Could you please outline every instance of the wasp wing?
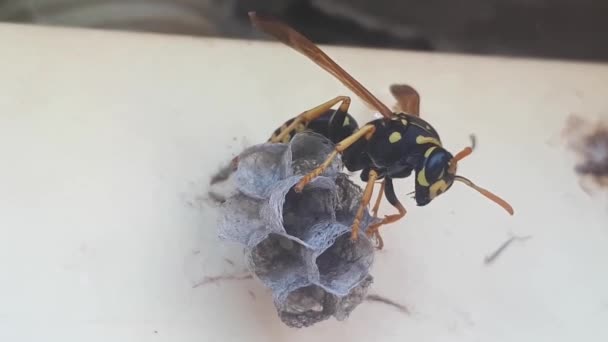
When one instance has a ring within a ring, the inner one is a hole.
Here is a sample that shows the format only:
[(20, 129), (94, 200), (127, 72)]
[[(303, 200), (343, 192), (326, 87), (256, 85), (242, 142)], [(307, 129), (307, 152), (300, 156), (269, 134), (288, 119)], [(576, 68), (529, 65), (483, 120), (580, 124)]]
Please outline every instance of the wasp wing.
[(280, 41), (306, 56), (322, 68), (330, 73), (363, 100), (380, 112), (384, 117), (388, 119), (392, 117), (392, 111), (372, 94), (354, 78), (350, 75), (328, 56), (306, 37), (280, 21), (271, 17), (250, 12), (249, 16), (253, 26), (271, 35)]
[(420, 97), (417, 91), (412, 87), (408, 85), (402, 84), (394, 84), (390, 86), (390, 91), (397, 101), (398, 107), (402, 112), (416, 116), (420, 116)]

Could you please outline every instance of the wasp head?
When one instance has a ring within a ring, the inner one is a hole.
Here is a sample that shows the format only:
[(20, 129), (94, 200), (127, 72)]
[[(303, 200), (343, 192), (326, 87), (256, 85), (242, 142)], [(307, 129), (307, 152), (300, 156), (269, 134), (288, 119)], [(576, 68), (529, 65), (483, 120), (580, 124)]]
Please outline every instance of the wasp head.
[(416, 173), (416, 185), (415, 198), (418, 206), (425, 206), (438, 196), (448, 190), (452, 185), (455, 179), (456, 163), (453, 163), (453, 155), (441, 147), (433, 146), (426, 151), (423, 166)]
[(506, 210), (509, 214), (513, 215), (513, 209), (507, 202), (491, 192), (476, 185), (466, 178), (456, 174), (459, 160), (460, 161), (472, 153), (474, 144), (474, 139), (472, 146), (465, 148), (454, 156), (450, 152), (439, 146), (433, 146), (427, 149), (425, 152), (422, 166), (416, 171), (415, 193), (415, 199), (418, 206), (425, 206), (438, 196), (446, 192), (453, 185), (454, 181), (459, 181), (474, 189)]

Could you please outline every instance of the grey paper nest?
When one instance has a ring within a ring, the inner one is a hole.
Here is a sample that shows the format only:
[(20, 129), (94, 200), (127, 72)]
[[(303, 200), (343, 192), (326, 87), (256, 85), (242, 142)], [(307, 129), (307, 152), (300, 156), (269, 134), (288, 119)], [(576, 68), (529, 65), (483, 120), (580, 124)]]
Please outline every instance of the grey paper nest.
[(302, 176), (322, 163), (334, 148), (333, 143), (321, 135), (308, 132), (297, 134), (289, 144), (260, 144), (245, 150), (239, 157), (239, 166), (232, 178), (237, 190), (222, 205), (219, 228), (219, 235), (222, 239), (240, 243), (244, 246), (250, 271), (271, 290), (279, 316), (284, 323), (293, 327), (306, 327), (334, 316), (337, 320), (344, 320), (362, 302), (373, 279), (369, 272), (374, 256), (374, 244), (364, 233), (372, 219), (367, 210), (362, 221), (360, 238), (354, 242), (350, 241), (351, 225), (357, 210), (362, 193), (361, 188), (350, 181), (345, 173), (341, 173), (342, 161), (338, 157), (329, 168), (299, 193), (292, 189)]

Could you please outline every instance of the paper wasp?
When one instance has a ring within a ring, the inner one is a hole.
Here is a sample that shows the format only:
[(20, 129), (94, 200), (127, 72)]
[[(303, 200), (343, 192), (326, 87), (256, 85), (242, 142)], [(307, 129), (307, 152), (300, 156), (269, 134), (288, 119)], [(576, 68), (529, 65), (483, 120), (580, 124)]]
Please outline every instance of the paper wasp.
[[(504, 200), (456, 173), (458, 162), (473, 152), (473, 146), (466, 147), (454, 156), (442, 146), (439, 135), (431, 125), (419, 116), (420, 97), (412, 87), (405, 85), (392, 86), (391, 91), (398, 101), (401, 111), (397, 113), (392, 111), (308, 39), (287, 25), (273, 18), (250, 12), (249, 16), (253, 26), (270, 35), (306, 56), (335, 77), (359, 97), (384, 116), (360, 127), (348, 111), (351, 99), (346, 96), (338, 96), (287, 121), (271, 135), (269, 142), (287, 142), (298, 132), (309, 130), (322, 134), (335, 143), (335, 149), (320, 166), (304, 176), (293, 190), (299, 192), (316, 177), (322, 174), (336, 156), (341, 153), (345, 167), (350, 171), (361, 171), (361, 180), (367, 183), (359, 208), (352, 225), (352, 239), (357, 239), (362, 216), (371, 199), (375, 183), (381, 180), (381, 190), (372, 211), (375, 217), (383, 194), (392, 206), (398, 210), (397, 214), (388, 215), (368, 228), (367, 234), (377, 236), (380, 249), (383, 244), (377, 229), (382, 225), (394, 222), (405, 216), (406, 210), (399, 200), (394, 190), (393, 179), (407, 178), (415, 171), (415, 199), (418, 206), (424, 206), (449, 189), (455, 181), (462, 182), (496, 203), (513, 216), (513, 208)], [(338, 103), (339, 107), (335, 110), (330, 109)]]

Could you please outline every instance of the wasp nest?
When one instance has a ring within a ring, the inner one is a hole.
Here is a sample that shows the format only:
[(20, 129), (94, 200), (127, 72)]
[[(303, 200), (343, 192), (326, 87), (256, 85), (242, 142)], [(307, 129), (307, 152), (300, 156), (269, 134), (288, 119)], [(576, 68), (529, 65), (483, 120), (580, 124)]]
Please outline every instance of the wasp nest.
[[(296, 193), (292, 188), (305, 174), (321, 164), (334, 148), (333, 143), (324, 137), (314, 133), (299, 133), (287, 144), (261, 144), (245, 150), (239, 157), (238, 168), (232, 177), (236, 190), (222, 205), (219, 228), (220, 238), (244, 245), (250, 271), (272, 291), (275, 305), (282, 321), (290, 327), (306, 327), (334, 316), (337, 320), (344, 320), (362, 302), (373, 279), (369, 272), (374, 256), (374, 244), (362, 233), (356, 242), (350, 240), (351, 226), (362, 195), (361, 189), (349, 180), (346, 174), (342, 173), (342, 161), (338, 156), (323, 174), (306, 186), (301, 193)], [(367, 210), (362, 219), (361, 230), (365, 231), (372, 219)]]

